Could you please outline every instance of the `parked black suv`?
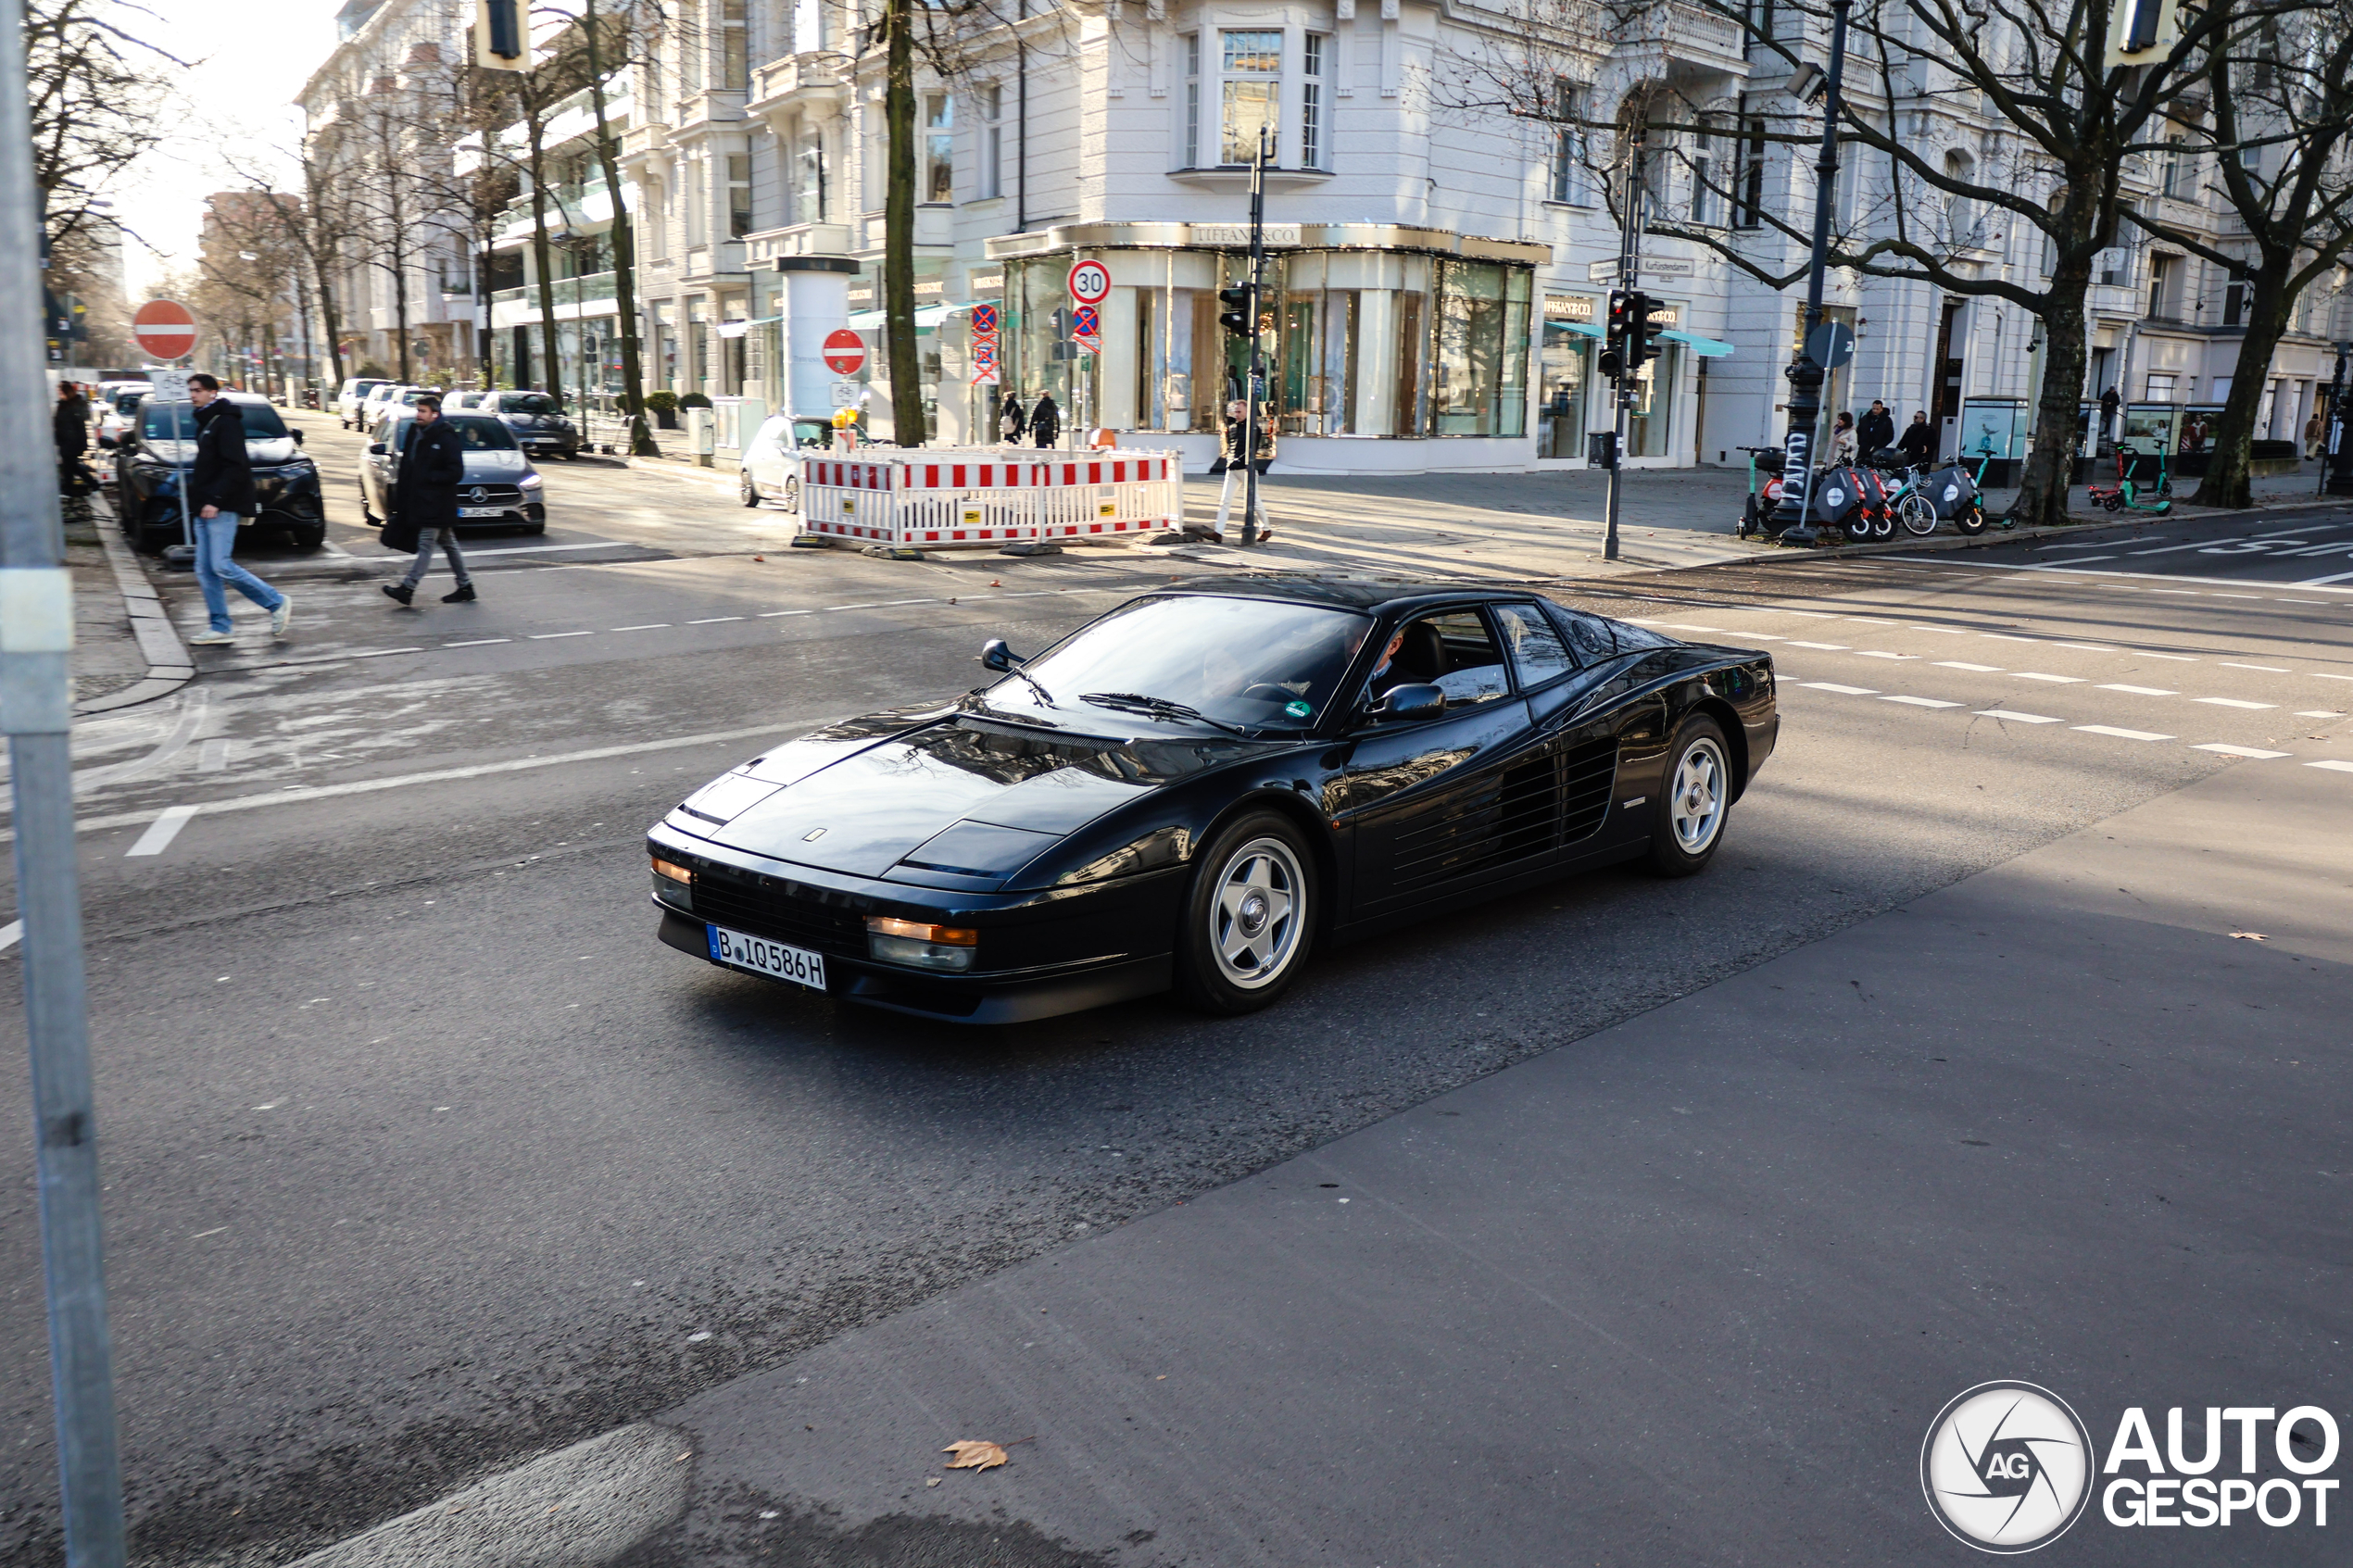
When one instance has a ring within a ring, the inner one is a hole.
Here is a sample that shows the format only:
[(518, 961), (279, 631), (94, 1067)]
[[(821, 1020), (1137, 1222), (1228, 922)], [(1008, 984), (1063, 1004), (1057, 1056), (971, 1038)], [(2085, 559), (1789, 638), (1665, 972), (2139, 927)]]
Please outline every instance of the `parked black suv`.
[(521, 449), (529, 457), (544, 457), (554, 453), (567, 459), (577, 458), (583, 441), (575, 425), (558, 409), (553, 398), (545, 393), (493, 391), (476, 395), (463, 411), (496, 418), (512, 432)]
[[(116, 505), (123, 531), (140, 550), (159, 550), (182, 539), (181, 485), (194, 458), (197, 427), (192, 404), (160, 402), (150, 394), (140, 400), (135, 419), (115, 447)], [(224, 392), (220, 395), (236, 408), (244, 426), (258, 504), (258, 514), (241, 519), (241, 528), (279, 531), (298, 549), (316, 550), (326, 541), (326, 524), (316, 464), (301, 454), (302, 431), (289, 430), (269, 400), (251, 394)]]

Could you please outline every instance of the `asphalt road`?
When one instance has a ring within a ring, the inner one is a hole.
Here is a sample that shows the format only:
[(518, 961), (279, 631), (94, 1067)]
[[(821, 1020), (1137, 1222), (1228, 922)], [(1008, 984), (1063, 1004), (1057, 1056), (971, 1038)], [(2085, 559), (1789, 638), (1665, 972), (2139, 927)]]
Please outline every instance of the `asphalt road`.
[[(357, 437), (311, 435), (328, 476), (336, 557), (252, 560), (296, 596), (296, 636), (282, 646), (249, 630), (178, 699), (92, 725), (84, 735), (84, 860), (120, 1400), (137, 1540), (157, 1562), (279, 1562), (516, 1461), (661, 1409), (1025, 1259), (1213, 1188), (2231, 767), (2321, 768), (2353, 792), (2353, 593), (2278, 587), (2273, 550), (2206, 555), (2188, 596), (2016, 546), (1914, 562), (1786, 562), (1561, 589), (1562, 596), (1697, 637), (1771, 647), (1784, 671), (1785, 739), (1707, 875), (1684, 884), (1596, 874), (1320, 960), (1294, 997), (1268, 1014), (1212, 1023), (1157, 1000), (988, 1035), (842, 1009), (697, 963), (654, 941), (639, 833), (690, 787), (798, 726), (971, 684), (984, 637), (1035, 645), (1166, 575), (1140, 554), (905, 563), (778, 548), (789, 521), (668, 476), (585, 465), (550, 473), (551, 549), (487, 556), (479, 604), (403, 610), (384, 600), (346, 483)], [(0, 1561), (44, 1562), (55, 1553), (48, 1402), (30, 1153), (19, 1118), (0, 1129)], [(12, 953), (2, 953), (0, 1017), (19, 1030)], [(2227, 519), (2194, 525), (2218, 540), (2257, 531)], [(0, 1098), (25, 1092), (14, 1060), (0, 1066)]]

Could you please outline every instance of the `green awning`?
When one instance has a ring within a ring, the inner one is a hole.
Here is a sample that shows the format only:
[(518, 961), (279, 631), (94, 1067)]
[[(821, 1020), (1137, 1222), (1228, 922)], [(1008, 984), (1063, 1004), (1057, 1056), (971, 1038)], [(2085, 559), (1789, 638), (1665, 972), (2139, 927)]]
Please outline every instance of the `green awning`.
[(1736, 352), (1733, 345), (1677, 330), (1660, 330), (1653, 334), (1658, 340), (1679, 343), (1690, 346), (1701, 357), (1727, 357)]

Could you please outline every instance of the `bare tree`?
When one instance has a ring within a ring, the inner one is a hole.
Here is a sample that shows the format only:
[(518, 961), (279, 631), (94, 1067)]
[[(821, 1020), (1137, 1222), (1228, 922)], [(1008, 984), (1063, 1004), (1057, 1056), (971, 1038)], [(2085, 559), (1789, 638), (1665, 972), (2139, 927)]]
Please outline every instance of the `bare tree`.
[(120, 0), (27, 0), (24, 29), (36, 187), (42, 196), (46, 236), (53, 245), (71, 236), (89, 220), (94, 202), (113, 180), (164, 140), (167, 119), (159, 111), (175, 86), (173, 74), (184, 63), (136, 37), (132, 29), (154, 18), (152, 12)]

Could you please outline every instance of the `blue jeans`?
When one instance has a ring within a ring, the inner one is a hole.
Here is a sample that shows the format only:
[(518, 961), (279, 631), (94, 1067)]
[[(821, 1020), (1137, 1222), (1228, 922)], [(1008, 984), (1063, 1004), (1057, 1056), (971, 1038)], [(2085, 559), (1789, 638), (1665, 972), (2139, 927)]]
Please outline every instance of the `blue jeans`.
[(191, 518), (195, 542), (195, 571), (214, 633), (227, 633), (233, 630), (225, 589), (231, 585), (266, 610), (275, 610), (283, 601), (283, 596), (231, 558), (240, 520), (237, 514), (221, 511), (208, 521), (198, 514)]

